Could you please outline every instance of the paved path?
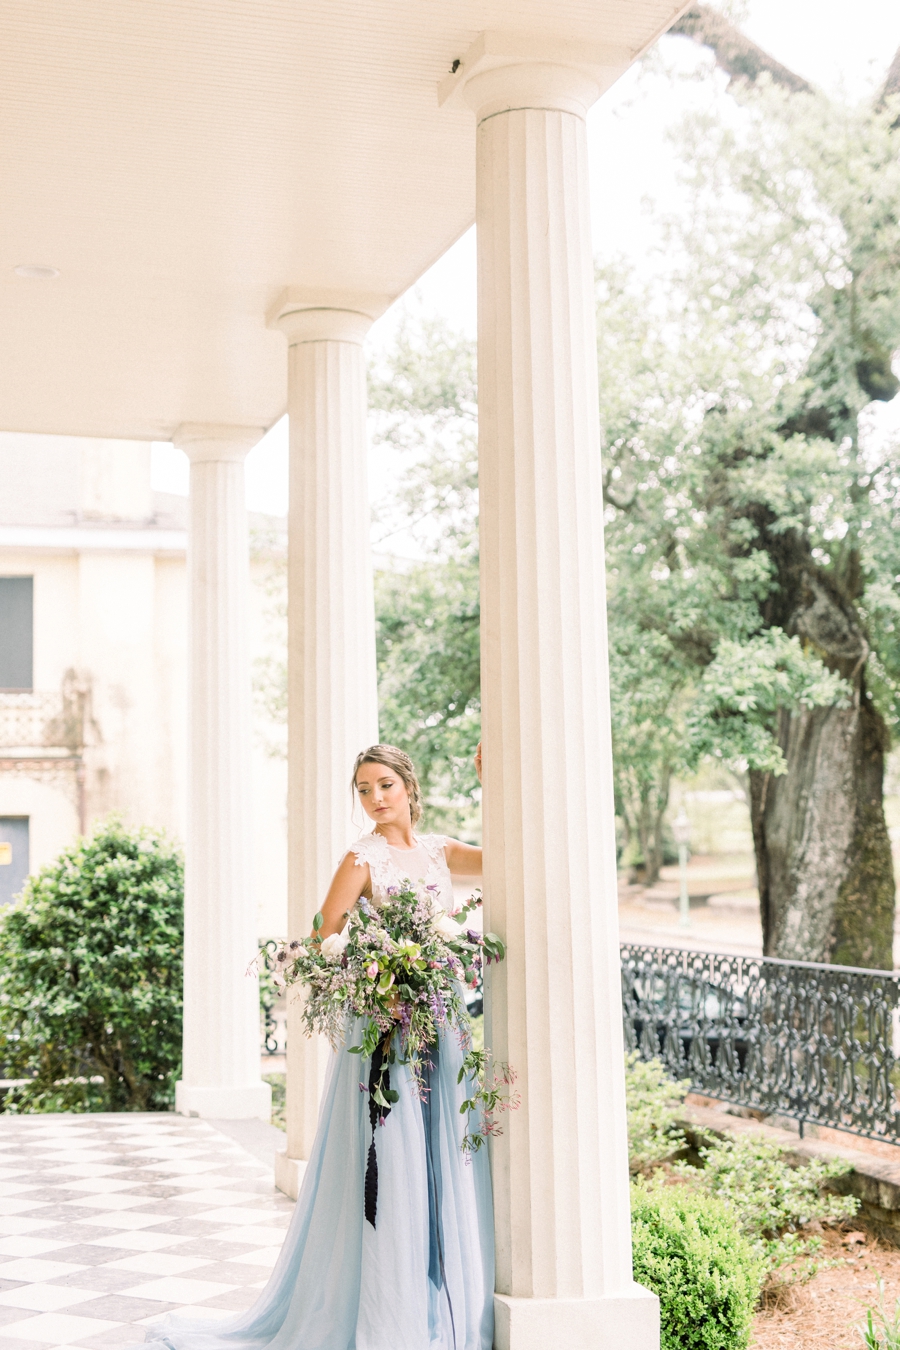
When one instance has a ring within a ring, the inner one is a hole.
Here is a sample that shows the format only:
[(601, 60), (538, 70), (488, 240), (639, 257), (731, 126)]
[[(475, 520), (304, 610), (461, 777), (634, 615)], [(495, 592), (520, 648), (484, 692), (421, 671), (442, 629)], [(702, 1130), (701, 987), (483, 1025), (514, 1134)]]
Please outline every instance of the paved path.
[(205, 1121), (168, 1114), (0, 1116), (0, 1350), (47, 1350), (61, 1346), (114, 1350), (143, 1341), (145, 1326), (171, 1313), (221, 1318), (251, 1305), (277, 1256), (294, 1204), (274, 1189), (271, 1168), (265, 1164), (268, 1127), (260, 1125), (241, 1143), (241, 1123), (217, 1129)]

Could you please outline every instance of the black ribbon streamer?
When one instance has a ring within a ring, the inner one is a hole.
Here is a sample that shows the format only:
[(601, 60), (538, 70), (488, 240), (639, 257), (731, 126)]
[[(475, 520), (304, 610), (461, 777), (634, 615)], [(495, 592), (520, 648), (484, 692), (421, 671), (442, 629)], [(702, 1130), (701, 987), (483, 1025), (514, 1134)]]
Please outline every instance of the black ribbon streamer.
[(371, 1059), (368, 1088), (369, 1098), (369, 1116), (372, 1129), (372, 1138), (368, 1152), (364, 1186), (364, 1208), (365, 1218), (375, 1229), (376, 1223), (378, 1188), (378, 1172), (375, 1135), (378, 1124), (383, 1122), (390, 1113), (391, 1105), (380, 1105), (375, 1098), (376, 1089), (380, 1089), (383, 1096), (390, 1087), (389, 1061), (386, 1057), (387, 1044), (393, 1032), (387, 1032), (380, 1039)]

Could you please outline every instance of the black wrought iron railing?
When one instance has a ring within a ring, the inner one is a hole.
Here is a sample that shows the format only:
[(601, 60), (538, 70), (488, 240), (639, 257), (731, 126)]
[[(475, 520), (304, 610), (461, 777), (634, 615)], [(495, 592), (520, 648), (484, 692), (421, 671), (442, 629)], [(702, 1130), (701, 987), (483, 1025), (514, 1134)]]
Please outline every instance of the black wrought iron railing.
[(270, 939), (260, 943), (260, 950), (264, 957), (264, 967), (259, 976), (260, 993), (261, 1055), (270, 1057), (283, 1056), (286, 1052), (286, 1035), (284, 998), (276, 987), (271, 977), (271, 973), (274, 968), (274, 953), (283, 945), (278, 939)]
[(621, 948), (625, 1045), (645, 1058), (660, 1058), (674, 1077), (691, 1080), (692, 1090), (713, 1098), (797, 1119), (801, 1124), (814, 1123), (900, 1144), (898, 1007), (900, 1003), (900, 973), (624, 943)]

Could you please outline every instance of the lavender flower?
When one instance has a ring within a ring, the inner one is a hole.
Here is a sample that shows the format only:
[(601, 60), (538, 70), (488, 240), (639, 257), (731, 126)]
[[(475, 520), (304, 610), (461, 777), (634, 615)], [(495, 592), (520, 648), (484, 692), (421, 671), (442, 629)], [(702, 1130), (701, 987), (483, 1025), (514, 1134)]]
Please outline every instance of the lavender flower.
[[(410, 1066), (413, 1092), (421, 1098), (428, 1093), (424, 1077), (430, 1048), (451, 1028), (464, 1046), (472, 1045), (462, 985), (480, 969), (481, 937), (474, 929), (462, 929), (440, 902), (440, 887), (434, 884), (414, 886), (409, 881), (390, 887), (378, 905), (361, 899), (343, 932), (325, 939), (309, 938), (281, 944), (275, 961), (270, 961), (283, 985), (304, 984), (306, 992), (301, 1015), (305, 1031), (324, 1033), (335, 1047), (346, 1044), (353, 1026), (359, 1026), (362, 1044), (350, 1047), (369, 1057), (383, 1034), (394, 1031), (400, 1058)], [(472, 910), (471, 904), (458, 912), (461, 920)]]

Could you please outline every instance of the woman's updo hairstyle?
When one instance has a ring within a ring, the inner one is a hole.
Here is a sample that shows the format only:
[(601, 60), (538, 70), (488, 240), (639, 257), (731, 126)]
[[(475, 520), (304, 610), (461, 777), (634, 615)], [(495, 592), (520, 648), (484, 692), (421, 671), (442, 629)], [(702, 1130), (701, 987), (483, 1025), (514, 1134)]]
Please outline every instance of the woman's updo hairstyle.
[(351, 783), (351, 794), (357, 791), (357, 775), (361, 766), (366, 763), (381, 764), (395, 772), (402, 780), (408, 792), (410, 807), (411, 823), (413, 828), (421, 818), (423, 813), (422, 796), (420, 787), (412, 760), (405, 752), (395, 746), (378, 744), (363, 750), (356, 758)]

